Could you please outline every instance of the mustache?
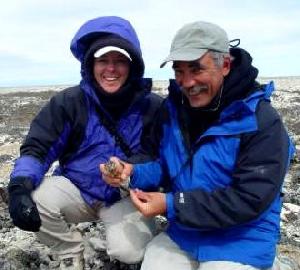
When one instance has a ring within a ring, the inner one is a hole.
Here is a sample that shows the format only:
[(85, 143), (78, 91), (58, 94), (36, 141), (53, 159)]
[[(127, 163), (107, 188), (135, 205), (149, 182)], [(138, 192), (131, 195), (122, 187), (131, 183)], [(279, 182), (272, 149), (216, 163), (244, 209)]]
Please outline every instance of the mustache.
[(195, 94), (197, 94), (201, 92), (202, 91), (207, 89), (207, 86), (203, 85), (198, 85), (191, 87), (187, 88), (185, 87), (181, 87), (181, 90), (185, 92), (191, 92)]

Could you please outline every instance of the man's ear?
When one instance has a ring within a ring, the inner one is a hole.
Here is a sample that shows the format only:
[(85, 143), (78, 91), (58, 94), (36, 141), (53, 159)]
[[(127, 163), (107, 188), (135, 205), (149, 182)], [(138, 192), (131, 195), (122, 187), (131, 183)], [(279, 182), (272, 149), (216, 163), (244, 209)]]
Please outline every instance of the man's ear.
[(226, 56), (225, 58), (224, 56), (222, 71), (222, 73), (224, 77), (228, 75), (230, 71), (231, 67), (231, 61), (230, 56)]

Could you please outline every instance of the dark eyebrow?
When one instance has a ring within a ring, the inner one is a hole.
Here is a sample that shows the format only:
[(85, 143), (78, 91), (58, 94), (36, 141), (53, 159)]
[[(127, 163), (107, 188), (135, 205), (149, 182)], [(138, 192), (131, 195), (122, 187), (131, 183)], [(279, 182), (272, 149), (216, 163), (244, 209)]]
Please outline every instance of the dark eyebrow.
[(188, 64), (189, 68), (203, 69), (204, 67), (204, 65), (199, 62), (201, 61), (198, 60), (196, 61), (192, 61)]

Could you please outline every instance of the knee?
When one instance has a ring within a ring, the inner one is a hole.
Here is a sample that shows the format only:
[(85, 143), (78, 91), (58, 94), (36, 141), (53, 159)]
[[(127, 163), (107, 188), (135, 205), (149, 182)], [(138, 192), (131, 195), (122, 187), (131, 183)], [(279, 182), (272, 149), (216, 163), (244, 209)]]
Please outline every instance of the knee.
[[(47, 189), (45, 189), (43, 185), (36, 190), (32, 193), (32, 198), (36, 204), (36, 205), (41, 216), (46, 215), (46, 216), (50, 215), (56, 217), (60, 215), (61, 209), (63, 205), (60, 199), (59, 198), (59, 194), (52, 192), (50, 192), (50, 196), (48, 191), (47, 193)], [(56, 199), (53, 199), (53, 193)]]
[(137, 248), (127, 244), (121, 243), (120, 244), (116, 246), (108, 245), (107, 248), (107, 253), (111, 258), (116, 259), (126, 264), (134, 264), (139, 262), (143, 260), (145, 249), (146, 248)]
[[(56, 202), (57, 201), (52, 199), (54, 198), (52, 197), (50, 198), (47, 193), (44, 189), (44, 187), (40, 187), (31, 194), (34, 201), (39, 209), (42, 208), (47, 209), (49, 206), (49, 204), (52, 204)], [(52, 195), (53, 196), (53, 192)]]
[(144, 255), (147, 244), (149, 243), (153, 236), (153, 234), (149, 231), (128, 230), (132, 227), (128, 225), (122, 228), (122, 229), (117, 226), (113, 229), (114, 228), (106, 228), (107, 251), (108, 255), (112, 258), (128, 264), (134, 264), (139, 262), (143, 260)]
[(55, 209), (59, 209), (63, 206), (65, 205), (65, 197), (63, 189), (63, 181), (58, 181), (52, 177), (44, 180), (38, 188), (34, 190), (35, 191), (31, 194), (33, 199), (39, 208), (47, 209), (49, 208), (55, 210)]

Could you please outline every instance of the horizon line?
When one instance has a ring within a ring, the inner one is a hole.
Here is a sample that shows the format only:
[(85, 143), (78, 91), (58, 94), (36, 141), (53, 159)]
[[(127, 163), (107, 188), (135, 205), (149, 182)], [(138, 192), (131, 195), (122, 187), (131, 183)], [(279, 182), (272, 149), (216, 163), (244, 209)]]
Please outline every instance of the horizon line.
[[(62, 86), (60, 87), (67, 86), (77, 85), (80, 83), (78, 82), (74, 83), (70, 82), (71, 83), (57, 83), (49, 84), (39, 83), (41, 84), (35, 83), (31, 84), (27, 84), (19, 85), (21, 84), (9, 85), (5, 85), (1, 86), (0, 84), (0, 89), (3, 88), (12, 88), (31, 87), (41, 87), (58, 86)], [(300, 75), (289, 75), (287, 76), (258, 76), (257, 79), (276, 79), (293, 78), (300, 78)], [(168, 82), (171, 78), (169, 79), (155, 79), (154, 78), (153, 83), (158, 82)]]

